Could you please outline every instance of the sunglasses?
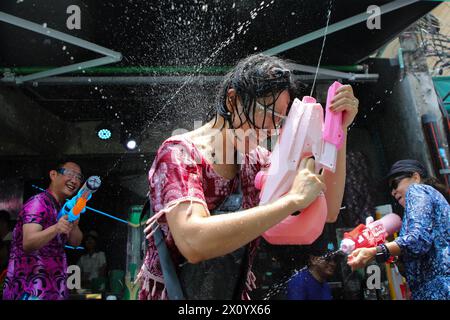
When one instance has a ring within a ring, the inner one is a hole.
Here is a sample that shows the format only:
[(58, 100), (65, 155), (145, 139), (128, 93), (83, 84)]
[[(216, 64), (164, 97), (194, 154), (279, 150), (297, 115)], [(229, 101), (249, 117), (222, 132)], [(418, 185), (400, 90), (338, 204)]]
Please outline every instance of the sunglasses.
[(287, 116), (277, 112), (271, 107), (269, 106), (265, 107), (261, 104), (256, 101), (256, 107), (261, 111), (269, 113), (279, 119), (276, 121), (275, 125), (275, 129), (280, 129), (282, 126)]
[(83, 175), (76, 172), (70, 169), (64, 168), (63, 167), (55, 170), (57, 172), (60, 174), (61, 174), (70, 178), (74, 178), (81, 182), (84, 181), (84, 177)]
[(390, 189), (393, 190), (397, 189), (398, 186), (401, 181), (406, 178), (411, 178), (412, 175), (410, 174), (405, 174), (396, 177), (391, 180), (389, 184)]

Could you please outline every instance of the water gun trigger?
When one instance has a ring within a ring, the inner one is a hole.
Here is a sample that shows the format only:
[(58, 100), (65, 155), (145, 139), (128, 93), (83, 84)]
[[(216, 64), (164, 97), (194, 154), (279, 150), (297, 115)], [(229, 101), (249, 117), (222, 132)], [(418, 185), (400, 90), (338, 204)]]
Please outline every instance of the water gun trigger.
[(69, 216), (71, 211), (75, 205), (75, 198), (73, 198), (67, 201), (66, 202), (60, 210), (58, 214), (57, 219), (59, 222), (59, 219), (65, 215)]

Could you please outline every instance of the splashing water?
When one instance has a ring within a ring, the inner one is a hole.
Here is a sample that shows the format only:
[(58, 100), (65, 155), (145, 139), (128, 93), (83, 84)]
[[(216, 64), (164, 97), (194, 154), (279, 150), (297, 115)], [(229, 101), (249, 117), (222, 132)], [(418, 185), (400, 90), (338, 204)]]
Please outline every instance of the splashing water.
[(264, 297), (263, 300), (268, 300), (274, 296), (280, 293), (281, 291), (286, 289), (287, 285), (292, 278), (298, 273), (302, 271), (307, 269), (307, 267), (306, 266), (299, 270), (295, 269), (292, 274), (289, 275), (284, 277), (277, 283), (272, 286)]
[[(179, 94), (185, 87), (193, 81), (196, 75), (200, 73), (201, 70), (215, 59), (220, 52), (236, 39), (236, 35), (245, 34), (248, 30), (251, 24), (255, 19), (258, 15), (260, 11), (268, 8), (276, 2), (273, 0), (266, 4), (263, 0), (260, 4), (260, 6), (250, 11), (250, 19), (249, 19), (243, 23), (238, 23), (238, 28), (234, 31), (232, 31), (230, 36), (215, 49), (207, 58), (203, 60), (187, 78), (175, 92), (174, 94), (165, 101), (159, 111), (155, 114), (151, 120), (147, 121), (143, 128), (140, 132), (138, 136), (140, 139), (144, 133), (157, 118), (165, 109)], [(111, 173), (124, 158), (125, 154), (122, 154), (119, 158), (106, 173), (106, 178)], [(142, 148), (138, 147), (137, 151), (141, 153), (141, 149)], [(174, 10), (174, 6), (172, 3), (172, 10)]]

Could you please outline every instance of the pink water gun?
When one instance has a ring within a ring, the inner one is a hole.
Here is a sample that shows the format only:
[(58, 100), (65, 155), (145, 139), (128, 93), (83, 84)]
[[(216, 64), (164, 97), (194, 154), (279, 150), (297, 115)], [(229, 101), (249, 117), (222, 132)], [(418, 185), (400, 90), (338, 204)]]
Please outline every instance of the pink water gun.
[(340, 250), (346, 254), (349, 254), (359, 248), (371, 248), (384, 243), (387, 237), (400, 229), (402, 223), (400, 217), (396, 214), (390, 213), (378, 220), (374, 221), (372, 217), (366, 218), (366, 225), (362, 224), (359, 225), (351, 231), (344, 234), (344, 238), (341, 242), (340, 246)]
[[(325, 124), (323, 122), (323, 108), (314, 98), (306, 96), (302, 101), (295, 99), (292, 105), (278, 142), (275, 146), (270, 158), (271, 165), (268, 170), (259, 172), (255, 179), (255, 187), (260, 190), (260, 204), (266, 204), (279, 198), (289, 191), (294, 180), (300, 160), (313, 154), (316, 164), (316, 174), (322, 168), (335, 172), (337, 152), (343, 143), (342, 118), (341, 113), (334, 113), (329, 111), (329, 107), (337, 89), (342, 85), (336, 81), (328, 90)], [(297, 215), (291, 215), (264, 233), (263, 236), (270, 244), (310, 244), (319, 237), (322, 232), (327, 216), (327, 206), (325, 196), (321, 193), (312, 204)]]
[(343, 85), (336, 81), (329, 87), (328, 91), (326, 105), (326, 111), (325, 122), (323, 130), (323, 140), (322, 151), (320, 159), (320, 163), (323, 167), (327, 168), (333, 172), (335, 172), (337, 155), (338, 150), (342, 147), (344, 140), (344, 134), (342, 126), (342, 112), (331, 112), (330, 109), (331, 102), (335, 96), (337, 90)]

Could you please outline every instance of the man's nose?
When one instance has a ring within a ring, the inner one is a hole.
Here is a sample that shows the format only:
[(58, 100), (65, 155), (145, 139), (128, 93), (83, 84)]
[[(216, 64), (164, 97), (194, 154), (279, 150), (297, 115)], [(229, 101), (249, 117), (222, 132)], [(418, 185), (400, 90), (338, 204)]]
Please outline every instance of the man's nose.
[(70, 179), (71, 183), (72, 181), (78, 188), (81, 184), (81, 181), (75, 176), (71, 176)]

